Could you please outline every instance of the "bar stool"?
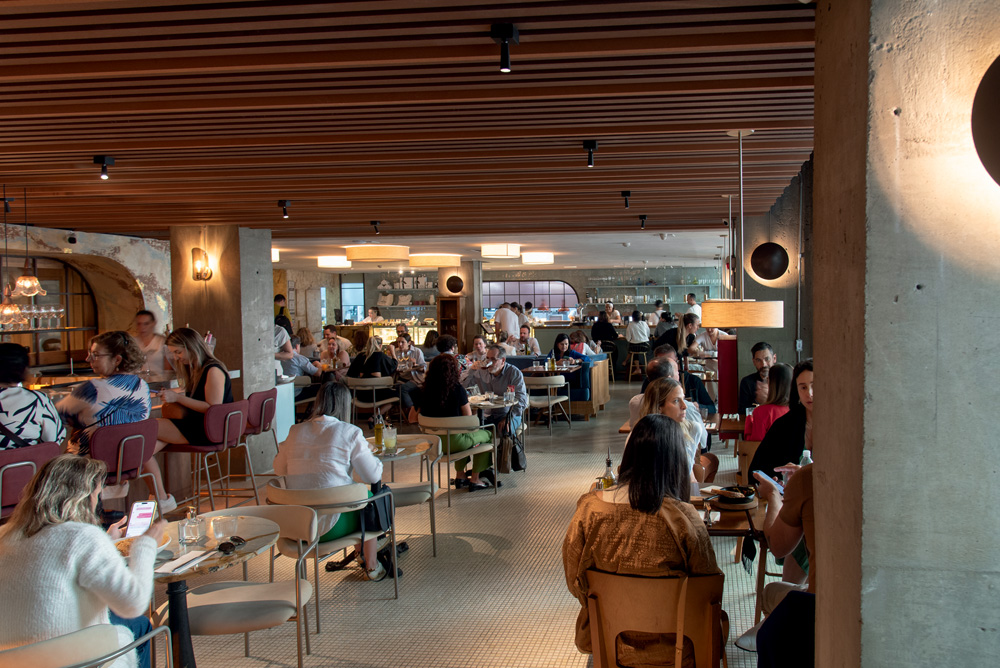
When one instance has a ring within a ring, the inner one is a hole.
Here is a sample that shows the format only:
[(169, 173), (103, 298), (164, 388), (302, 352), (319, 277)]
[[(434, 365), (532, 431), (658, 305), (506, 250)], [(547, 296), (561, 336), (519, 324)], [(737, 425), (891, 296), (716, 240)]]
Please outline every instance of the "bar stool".
[[(637, 368), (640, 378), (645, 376), (645, 369), (647, 362), (648, 348), (648, 344), (643, 348), (633, 348), (636, 344), (630, 344), (626, 364), (629, 368), (627, 381), (631, 382), (633, 374)], [(641, 357), (641, 363), (638, 362)]]
[(242, 439), (245, 444), (248, 437), (265, 433), (270, 433), (274, 442), (276, 456), (279, 449), (275, 428), (277, 389), (273, 388), (269, 390), (256, 392), (249, 395), (247, 399), (248, 405), (247, 422)]
[[(93, 459), (104, 461), (107, 465), (106, 486), (118, 485), (137, 478), (146, 478), (152, 481), (151, 487), (155, 490), (156, 498), (162, 499), (167, 496), (165, 490), (159, 489), (152, 474), (141, 472), (143, 465), (153, 457), (157, 438), (157, 419), (150, 418), (142, 421), (117, 425), (102, 426), (94, 431), (90, 438), (90, 449), (89, 456)], [(119, 498), (124, 498), (128, 491), (125, 487), (125, 492)], [(162, 514), (157, 506), (158, 516)]]
[(615, 384), (615, 364), (617, 356), (617, 350), (616, 345), (612, 342), (602, 340), (601, 345), (602, 352), (606, 353), (608, 357), (609, 379), (611, 384)]
[[(170, 444), (162, 451), (173, 453), (188, 453), (196, 455), (194, 495), (185, 501), (193, 500), (200, 501), (201, 495), (201, 480), (203, 470), (206, 477), (211, 509), (216, 510), (215, 505), (209, 457), (214, 454), (219, 475), (216, 481), (220, 484), (231, 475), (223, 475), (219, 453), (228, 449), (242, 447), (244, 451), (254, 498), (259, 506), (259, 500), (248, 447), (240, 440), (246, 427), (250, 403), (246, 400), (210, 406), (205, 414), (204, 423), (207, 442), (199, 444)], [(221, 495), (227, 499), (238, 495), (231, 493), (239, 490), (220, 488)]]

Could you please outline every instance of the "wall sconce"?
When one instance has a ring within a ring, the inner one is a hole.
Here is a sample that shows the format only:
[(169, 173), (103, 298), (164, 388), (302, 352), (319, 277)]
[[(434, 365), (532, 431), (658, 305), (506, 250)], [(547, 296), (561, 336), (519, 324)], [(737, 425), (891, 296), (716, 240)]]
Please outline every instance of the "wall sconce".
[(209, 265), (209, 257), (206, 251), (200, 248), (192, 248), (192, 257), (193, 279), (197, 281), (201, 280), (206, 281), (212, 277), (213, 273)]

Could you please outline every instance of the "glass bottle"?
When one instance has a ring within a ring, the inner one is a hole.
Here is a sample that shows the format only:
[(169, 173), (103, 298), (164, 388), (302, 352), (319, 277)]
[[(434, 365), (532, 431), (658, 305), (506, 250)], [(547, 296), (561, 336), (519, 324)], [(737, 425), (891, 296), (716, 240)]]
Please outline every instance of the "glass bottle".
[(383, 436), (384, 426), (384, 421), (378, 408), (376, 408), (376, 415), (374, 425), (374, 442), (376, 449), (380, 450), (384, 444)]
[(179, 543), (186, 544), (196, 543), (201, 537), (203, 533), (204, 520), (197, 517), (197, 508), (190, 505), (187, 509), (187, 518), (181, 522), (178, 532)]
[(611, 453), (609, 448), (606, 460), (606, 468), (603, 476), (599, 479), (601, 483), (601, 487), (605, 489), (611, 488), (617, 484), (617, 479), (613, 470), (612, 465)]

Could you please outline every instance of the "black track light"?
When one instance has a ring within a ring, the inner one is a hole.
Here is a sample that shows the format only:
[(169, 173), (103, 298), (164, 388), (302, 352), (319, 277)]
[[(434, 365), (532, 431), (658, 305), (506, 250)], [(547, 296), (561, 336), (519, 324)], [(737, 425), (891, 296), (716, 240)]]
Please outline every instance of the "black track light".
[(380, 235), (379, 228), (380, 221), (374, 220), (369, 223), (373, 226), (375, 235)]
[(644, 231), (646, 225), (647, 215), (641, 215), (639, 216), (640, 222), (640, 229)]
[(292, 202), (289, 200), (278, 200), (278, 206), (282, 208), (282, 217), (285, 219), (289, 219), (288, 208)]
[(507, 73), (511, 71), (510, 48), (510, 43), (519, 44), (519, 34), (517, 28), (514, 24), (506, 23), (499, 23), (491, 25), (491, 38), (499, 44), (501, 48), (500, 65), (500, 72)]
[(627, 191), (621, 191), (621, 195), (624, 199), (625, 207), (625, 209), (629, 209), (629, 199), (631, 196), (631, 192), (626, 190)]
[(108, 166), (113, 166), (115, 163), (115, 159), (110, 156), (94, 156), (93, 160), (94, 164), (100, 164), (101, 168), (100, 179), (105, 180), (109, 180)]
[(16, 200), (13, 198), (4, 198), (3, 203), (4, 201), (4, 213), (11, 213), (11, 203)]
[(594, 153), (598, 148), (598, 142), (595, 140), (583, 140), (583, 147), (588, 153), (587, 168), (594, 168)]

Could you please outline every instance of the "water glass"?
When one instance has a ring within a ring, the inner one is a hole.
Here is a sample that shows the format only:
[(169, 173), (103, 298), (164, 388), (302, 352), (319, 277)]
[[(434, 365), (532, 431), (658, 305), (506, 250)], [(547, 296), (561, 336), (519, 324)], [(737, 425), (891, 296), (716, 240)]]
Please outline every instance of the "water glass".
[(504, 403), (513, 403), (515, 400), (515, 392), (509, 390), (504, 393)]
[(397, 442), (397, 428), (386, 425), (383, 429), (383, 436), (384, 450), (385, 454), (393, 454), (396, 452)]
[(218, 541), (223, 541), (238, 533), (238, 517), (223, 517), (216, 517), (211, 519), (211, 528), (212, 536)]

